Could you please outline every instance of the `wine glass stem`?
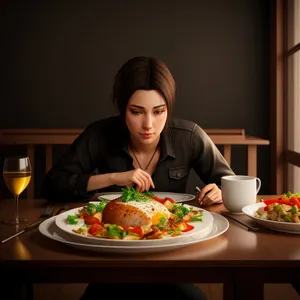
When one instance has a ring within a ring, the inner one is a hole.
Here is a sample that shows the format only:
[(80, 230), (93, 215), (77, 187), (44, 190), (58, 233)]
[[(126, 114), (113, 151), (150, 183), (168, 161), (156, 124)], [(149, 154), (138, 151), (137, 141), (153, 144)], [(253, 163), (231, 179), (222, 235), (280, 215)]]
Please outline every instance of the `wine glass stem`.
[(18, 226), (19, 222), (19, 218), (18, 205), (19, 195), (16, 195), (15, 198), (15, 222)]

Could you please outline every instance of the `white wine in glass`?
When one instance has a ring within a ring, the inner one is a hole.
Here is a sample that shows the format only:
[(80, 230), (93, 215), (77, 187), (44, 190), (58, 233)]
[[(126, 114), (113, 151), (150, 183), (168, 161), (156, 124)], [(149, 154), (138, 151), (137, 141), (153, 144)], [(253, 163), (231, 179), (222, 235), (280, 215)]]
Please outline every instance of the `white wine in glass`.
[(18, 202), (20, 194), (25, 190), (29, 183), (31, 178), (31, 166), (30, 162), (29, 157), (7, 157), (4, 162), (3, 171), (3, 176), (5, 184), (13, 195), (15, 200), (15, 212), (14, 217), (10, 220), (8, 220), (5, 222), (14, 225), (19, 225), (19, 221)]

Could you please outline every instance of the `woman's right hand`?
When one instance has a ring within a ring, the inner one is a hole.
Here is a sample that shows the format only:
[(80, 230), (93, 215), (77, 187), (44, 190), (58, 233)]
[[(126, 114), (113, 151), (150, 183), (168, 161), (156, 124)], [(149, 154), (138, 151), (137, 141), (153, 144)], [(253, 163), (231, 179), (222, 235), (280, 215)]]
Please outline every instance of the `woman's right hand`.
[(112, 180), (115, 185), (121, 186), (125, 186), (129, 188), (135, 185), (136, 185), (136, 190), (139, 192), (147, 191), (151, 188), (149, 187), (155, 188), (151, 175), (145, 171), (141, 169), (135, 169), (133, 170), (124, 172), (114, 173), (112, 175)]

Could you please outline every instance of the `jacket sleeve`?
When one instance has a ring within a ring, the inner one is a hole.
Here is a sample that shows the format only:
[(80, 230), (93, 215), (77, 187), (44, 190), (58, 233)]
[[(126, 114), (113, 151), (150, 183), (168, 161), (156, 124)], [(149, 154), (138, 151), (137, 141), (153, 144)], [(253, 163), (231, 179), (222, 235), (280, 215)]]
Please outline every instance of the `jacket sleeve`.
[(227, 175), (234, 175), (234, 173), (223, 156), (210, 138), (205, 132), (205, 131), (195, 124), (191, 139), (191, 151), (192, 167), (198, 175), (204, 184), (214, 183), (221, 187), (221, 177)]
[(42, 184), (42, 193), (44, 198), (54, 201), (80, 201), (91, 198), (95, 193), (97, 191), (87, 192), (87, 184), (90, 177), (96, 169), (91, 150), (92, 148), (92, 138), (88, 127), (84, 132), (79, 135), (73, 143), (69, 147), (67, 151), (58, 162), (46, 175)]

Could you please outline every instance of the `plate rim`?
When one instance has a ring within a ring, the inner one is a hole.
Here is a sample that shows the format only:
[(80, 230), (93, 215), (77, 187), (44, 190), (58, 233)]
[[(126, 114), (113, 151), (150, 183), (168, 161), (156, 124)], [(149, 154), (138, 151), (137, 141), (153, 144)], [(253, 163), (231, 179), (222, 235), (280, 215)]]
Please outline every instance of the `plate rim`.
[[(299, 233), (300, 235), (300, 224), (295, 223), (281, 222), (272, 220), (262, 219), (249, 214), (249, 213), (246, 212), (246, 209), (253, 207), (257, 207), (257, 208), (266, 206), (267, 205), (262, 202), (257, 202), (259, 203), (250, 204), (243, 207), (242, 210), (244, 214), (256, 221), (260, 224), (262, 225), (265, 224), (270, 224), (271, 226), (264, 226), (270, 229), (275, 230), (279, 232), (294, 233)], [(272, 226), (272, 224), (276, 224), (281, 226), (284, 227), (291, 227), (299, 229), (297, 230), (291, 230), (283, 228), (278, 230)]]
[[(80, 209), (85, 206), (83, 206), (71, 209), (57, 216), (56, 215), (55, 223), (58, 228), (67, 234), (74, 237), (74, 238), (81, 239), (88, 241), (93, 244), (101, 244), (99, 243), (108, 244), (112, 244), (117, 245), (122, 244), (127, 247), (131, 244), (136, 244), (137, 247), (140, 244), (148, 245), (153, 243), (160, 244), (169, 244), (176, 243), (176, 241), (185, 239), (201, 233), (202, 232), (206, 232), (207, 230), (211, 231), (211, 226), (213, 223), (213, 218), (212, 213), (202, 208), (186, 204), (184, 204), (185, 206), (192, 207), (196, 209), (204, 211), (210, 218), (209, 223), (203, 228), (199, 231), (189, 233), (165, 239), (149, 240), (117, 240), (104, 238), (100, 238), (85, 236), (67, 230), (58, 225), (57, 220), (63, 219), (69, 212)], [(92, 202), (98, 202), (96, 201), (89, 201)]]
[[(81, 246), (92, 249), (94, 248), (101, 249), (111, 249), (130, 250), (134, 250), (141, 249), (139, 250), (155, 249), (159, 249), (164, 250), (165, 248), (169, 249), (176, 248), (180, 248), (209, 240), (219, 236), (226, 232), (229, 228), (230, 225), (228, 220), (223, 216), (215, 212), (211, 212), (213, 219), (213, 223), (217, 228), (217, 232), (213, 234), (211, 230), (206, 236), (193, 239), (186, 241), (182, 241), (181, 243), (157, 245), (139, 246), (117, 246), (98, 244), (94, 244), (82, 243), (65, 240), (62, 237), (60, 238), (55, 237), (49, 233), (44, 228), (48, 223), (52, 222), (56, 227), (56, 228), (60, 230), (60, 228), (56, 226), (55, 221), (56, 216), (52, 216), (41, 223), (38, 228), (40, 233), (44, 236), (55, 241), (65, 244), (75, 246), (77, 249)], [(221, 230), (215, 222), (223, 223), (223, 227)], [(130, 251), (126, 253), (134, 253)], [(124, 253), (123, 251), (119, 253)]]

